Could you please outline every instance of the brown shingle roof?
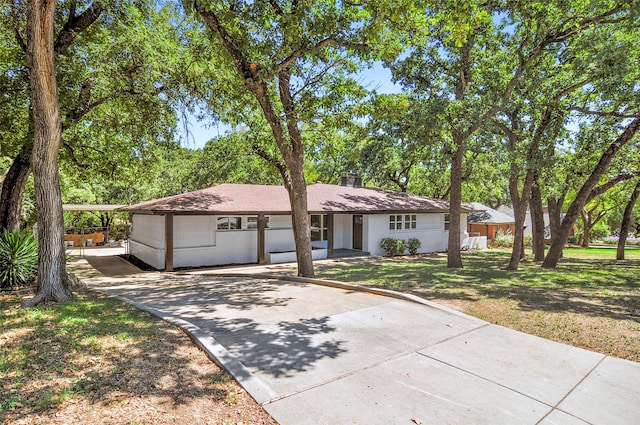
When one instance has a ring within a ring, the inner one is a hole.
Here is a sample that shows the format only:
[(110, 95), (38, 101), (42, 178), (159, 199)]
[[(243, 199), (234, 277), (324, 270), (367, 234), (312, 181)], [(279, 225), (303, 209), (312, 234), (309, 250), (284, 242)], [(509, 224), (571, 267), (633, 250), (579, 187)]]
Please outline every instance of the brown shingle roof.
[[(284, 186), (229, 184), (222, 184), (196, 191), (149, 201), (121, 208), (125, 211), (162, 214), (169, 212), (188, 214), (254, 214), (258, 213), (275, 214), (290, 214), (289, 196)], [(447, 202), (410, 194), (375, 188), (360, 188), (323, 184), (315, 184), (307, 187), (308, 205), (308, 212), (342, 212), (346, 213), (371, 212), (443, 212), (448, 211), (449, 206)], [(463, 206), (463, 211), (472, 210)]]
[(406, 211), (425, 212), (448, 211), (449, 205), (447, 201), (435, 200), (426, 197), (377, 188), (361, 188), (324, 184), (315, 184), (308, 187), (308, 210), (314, 212), (387, 212)]

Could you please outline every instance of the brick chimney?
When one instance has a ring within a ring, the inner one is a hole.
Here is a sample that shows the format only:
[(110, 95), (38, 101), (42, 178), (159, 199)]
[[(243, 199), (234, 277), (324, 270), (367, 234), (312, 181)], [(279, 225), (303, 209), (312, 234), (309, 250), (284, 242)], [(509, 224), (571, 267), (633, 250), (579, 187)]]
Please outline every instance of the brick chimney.
[(341, 186), (352, 187), (359, 188), (357, 187), (362, 187), (362, 177), (357, 174), (349, 172), (343, 172), (342, 175)]

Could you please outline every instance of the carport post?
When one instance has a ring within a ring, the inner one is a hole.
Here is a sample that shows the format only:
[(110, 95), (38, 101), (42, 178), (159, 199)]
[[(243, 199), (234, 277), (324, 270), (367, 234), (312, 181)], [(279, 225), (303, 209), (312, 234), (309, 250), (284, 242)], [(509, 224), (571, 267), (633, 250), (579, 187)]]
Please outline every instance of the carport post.
[(265, 253), (265, 238), (266, 216), (263, 214), (258, 214), (257, 224), (258, 226), (257, 244), (258, 254), (258, 264), (266, 264)]
[(165, 214), (165, 271), (173, 271), (173, 247), (174, 243), (173, 238), (173, 214)]
[(327, 228), (327, 257), (331, 258), (333, 254), (334, 244), (334, 214), (329, 213), (331, 214), (327, 214), (327, 224), (326, 222)]

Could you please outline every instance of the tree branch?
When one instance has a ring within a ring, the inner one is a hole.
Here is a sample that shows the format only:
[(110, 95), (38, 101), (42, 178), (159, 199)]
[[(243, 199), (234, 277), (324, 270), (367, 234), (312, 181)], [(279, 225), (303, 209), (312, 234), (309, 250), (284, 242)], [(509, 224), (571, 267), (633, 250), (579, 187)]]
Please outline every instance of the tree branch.
[[(586, 18), (572, 24), (567, 29), (558, 29), (556, 32), (549, 34), (534, 47), (528, 55), (520, 58), (520, 62), (509, 82), (508, 82), (504, 92), (497, 103), (504, 104), (509, 100), (521, 77), (525, 71), (549, 45), (567, 40), (568, 38), (585, 30), (585, 28), (595, 25), (602, 24), (615, 23), (623, 20), (622, 18), (618, 19), (609, 19), (610, 17), (623, 10), (623, 5), (617, 5), (611, 9), (597, 16)], [(499, 109), (498, 104), (491, 107), (475, 122), (463, 133), (465, 139), (475, 132), (480, 125), (492, 117)]]
[(332, 68), (336, 67), (337, 63), (333, 62), (313, 77), (308, 79), (300, 88), (293, 93), (293, 98), (297, 97), (300, 93), (304, 92), (307, 88), (314, 85), (320, 81), (322, 76), (328, 73)]
[(62, 146), (64, 147), (73, 163), (77, 165), (79, 168), (86, 169), (87, 169), (91, 166), (88, 164), (81, 163), (75, 154), (75, 153), (74, 149), (63, 140), (62, 142)]
[(256, 143), (252, 144), (252, 150), (259, 156), (271, 164), (274, 165), (281, 175), (285, 183), (285, 186), (291, 187), (291, 180), (289, 176), (288, 169), (286, 165), (282, 160), (271, 154), (265, 149), (261, 146)]
[(576, 106), (572, 106), (566, 109), (570, 111), (576, 111), (586, 115), (593, 115), (603, 117), (611, 117), (627, 119), (628, 118), (636, 118), (636, 113), (629, 114), (616, 111), (600, 111), (590, 110), (582, 107)]
[(301, 55), (302, 53), (313, 50), (317, 50), (330, 45), (336, 45), (341, 44), (334, 38), (325, 38), (317, 43), (313, 46), (309, 47), (310, 46), (303, 47), (290, 54), (289, 56), (279, 63), (274, 72), (279, 75), (283, 71), (290, 69), (290, 68)]
[(620, 182), (626, 181), (636, 177), (640, 176), (640, 171), (635, 171), (637, 172), (619, 174), (606, 182), (594, 188), (587, 199), (587, 202), (604, 193)]
[(269, 0), (269, 3), (272, 7), (279, 15), (283, 15), (284, 14), (284, 10), (282, 8), (278, 3), (277, 0)]
[(70, 14), (68, 20), (58, 34), (55, 41), (54, 50), (56, 54), (64, 54), (68, 48), (72, 45), (77, 35), (83, 31), (96, 21), (100, 16), (103, 10), (101, 2), (96, 0), (83, 12), (79, 15), (76, 15), (75, 1), (71, 3), (70, 10)]

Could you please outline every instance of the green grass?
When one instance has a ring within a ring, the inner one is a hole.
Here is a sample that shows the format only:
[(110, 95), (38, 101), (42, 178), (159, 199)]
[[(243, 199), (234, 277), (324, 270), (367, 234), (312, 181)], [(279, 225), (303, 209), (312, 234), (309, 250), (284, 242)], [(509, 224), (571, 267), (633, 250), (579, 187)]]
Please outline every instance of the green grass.
[(145, 350), (153, 344), (155, 340), (164, 336), (164, 332), (158, 328), (158, 321), (147, 314), (139, 311), (121, 302), (91, 293), (79, 294), (77, 302), (26, 309), (19, 308), (20, 298), (4, 294), (0, 299), (0, 327), (3, 331), (3, 339), (0, 348), (0, 423), (7, 412), (17, 408), (30, 413), (47, 410), (71, 400), (88, 396), (87, 388), (102, 386), (103, 391), (109, 391), (110, 380), (91, 382), (91, 375), (76, 377), (74, 371), (92, 369), (96, 361), (104, 361), (105, 352), (109, 362), (119, 363), (128, 361), (127, 356)]
[(382, 286), (390, 289), (417, 286), (436, 289), (474, 286), (475, 289), (485, 286), (506, 288), (520, 286), (555, 289), (571, 287), (596, 290), (622, 288), (640, 288), (638, 273), (640, 266), (640, 249), (632, 255), (626, 255), (630, 259), (618, 262), (607, 257), (606, 249), (589, 248), (585, 249), (568, 250), (556, 269), (543, 269), (539, 264), (529, 261), (522, 262), (518, 271), (508, 271), (504, 270), (509, 260), (509, 252), (505, 250), (493, 250), (463, 254), (464, 267), (460, 269), (450, 269), (446, 267), (446, 256), (442, 255), (422, 257), (398, 257), (322, 264), (317, 266), (316, 270), (319, 277)]
[(455, 307), (479, 318), (530, 333), (640, 362), (640, 249), (626, 250), (626, 261), (615, 261), (615, 248), (579, 248), (565, 250), (565, 255), (556, 269), (544, 269), (532, 261), (522, 262), (518, 271), (506, 271), (510, 253), (506, 250), (491, 250), (463, 254), (464, 269), (447, 269), (445, 255), (337, 261), (316, 265), (316, 275), (320, 278), (331, 279), (411, 293)]
[(272, 423), (267, 414), (228, 374), (211, 362), (205, 354), (194, 346), (188, 337), (174, 327), (127, 304), (92, 292), (81, 292), (73, 302), (22, 309), (20, 305), (24, 297), (14, 294), (0, 294), (0, 423), (48, 423), (63, 417), (65, 423), (92, 424), (112, 423), (125, 424), (171, 423), (177, 425), (200, 423), (204, 416), (212, 423), (222, 423), (228, 418), (237, 418), (240, 411), (248, 418), (259, 418), (261, 423)]

